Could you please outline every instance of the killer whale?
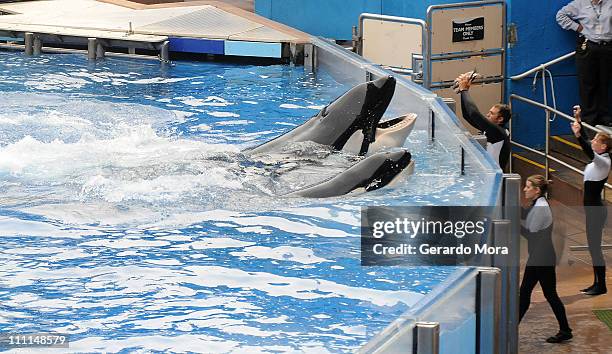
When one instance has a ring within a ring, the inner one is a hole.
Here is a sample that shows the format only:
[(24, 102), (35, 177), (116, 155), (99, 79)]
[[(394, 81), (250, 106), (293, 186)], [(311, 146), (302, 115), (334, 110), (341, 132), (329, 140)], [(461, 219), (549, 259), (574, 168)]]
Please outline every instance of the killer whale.
[(410, 153), (405, 148), (398, 151), (380, 152), (372, 155), (364, 159), (338, 175), (327, 180), (294, 192), (287, 194), (287, 196), (294, 197), (317, 198), (326, 198), (344, 195), (348, 194), (372, 191), (395, 183), (414, 171), (414, 162)]
[[(414, 122), (414, 115), (409, 115), (400, 117), (381, 123), (380, 121), (393, 96), (396, 84), (395, 77), (387, 76), (378, 79), (357, 85), (325, 107), (316, 115), (303, 124), (285, 134), (258, 146), (244, 151), (248, 154), (257, 154), (278, 151), (287, 143), (294, 142), (312, 141), (319, 144), (331, 146), (335, 150), (346, 150), (362, 155), (373, 152), (383, 146), (385, 129), (389, 137), (400, 137), (405, 134), (399, 146), (403, 145), (403, 141), (410, 131)], [(397, 139), (385, 139), (396, 144)], [(377, 132), (380, 128), (381, 132), (377, 137)], [(381, 143), (375, 144), (379, 138)], [(401, 126), (403, 129), (393, 129)]]

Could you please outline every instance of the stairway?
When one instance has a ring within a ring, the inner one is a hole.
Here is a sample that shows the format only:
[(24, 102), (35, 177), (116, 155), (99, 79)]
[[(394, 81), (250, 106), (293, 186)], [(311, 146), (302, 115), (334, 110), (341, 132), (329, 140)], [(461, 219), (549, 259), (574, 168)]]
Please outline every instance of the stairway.
[[(549, 166), (549, 177), (553, 182), (551, 187), (549, 196), (567, 206), (577, 206), (582, 205), (583, 191), (583, 176), (554, 161), (550, 161)], [(550, 151), (550, 155), (555, 158), (582, 171), (589, 161), (578, 144), (576, 138), (572, 135), (564, 136), (551, 136), (549, 143)], [(520, 174), (524, 179), (528, 176), (534, 174), (544, 174), (545, 158), (532, 152), (522, 151), (515, 147), (512, 156), (512, 166), (513, 172)], [(604, 189), (604, 200), (612, 204), (612, 191)], [(612, 183), (612, 178), (608, 177), (608, 183)]]

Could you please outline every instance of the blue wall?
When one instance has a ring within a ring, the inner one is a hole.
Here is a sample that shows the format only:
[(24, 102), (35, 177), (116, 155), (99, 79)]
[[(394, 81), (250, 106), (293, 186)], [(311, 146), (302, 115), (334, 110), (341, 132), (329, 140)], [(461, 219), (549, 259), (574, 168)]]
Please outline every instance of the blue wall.
[(255, 9), (257, 14), (285, 24), (311, 34), (339, 40), (350, 40), (352, 35), (352, 27), (358, 25), (358, 19), (360, 14), (365, 12), (425, 19), (427, 7), (431, 5), (458, 2), (462, 1), (435, 0), (425, 1), (395, 0), (255, 0)]
[[(359, 14), (365, 12), (425, 19), (427, 8), (431, 5), (461, 2), (449, 0), (428, 0), (422, 1), (394, 0), (256, 0), (255, 5), (257, 13), (314, 35), (337, 39), (351, 40), (351, 27), (357, 25)], [(574, 50), (575, 33), (560, 29), (555, 20), (556, 12), (571, 0), (536, 1), (532, 0), (507, 0), (507, 22), (516, 24), (519, 41), (508, 48), (506, 67), (507, 77), (518, 74)], [(544, 122), (544, 113), (540, 110), (531, 109), (525, 104), (518, 102), (514, 104), (515, 126), (515, 140), (531, 146), (543, 146)], [(558, 109), (569, 113), (573, 105), (579, 102), (574, 60), (571, 59), (550, 68), (555, 78), (554, 82)], [(507, 96), (512, 93), (542, 101), (541, 80), (537, 82), (536, 91), (531, 90), (532, 77), (518, 82), (505, 81)], [(569, 133), (568, 123), (560, 119), (551, 125), (554, 133)]]
[[(520, 0), (507, 1), (508, 7), (507, 21), (516, 25), (518, 37), (517, 43), (509, 46), (507, 56), (507, 77), (519, 74), (541, 64), (573, 51), (575, 46), (575, 33), (561, 29), (556, 22), (555, 17), (558, 10), (570, 1), (568, 0), (538, 1)], [(545, 115), (542, 110), (533, 108), (521, 102), (513, 102), (515, 140), (527, 145), (543, 147), (544, 143), (544, 119)], [(557, 109), (570, 114), (572, 105), (579, 103), (576, 77), (575, 62), (573, 58), (548, 68), (553, 73)], [(516, 82), (506, 79), (506, 88), (507, 96), (513, 93), (542, 102), (542, 79), (538, 79), (535, 92), (532, 87), (533, 76)], [(570, 134), (569, 123), (565, 120), (560, 118), (551, 124), (553, 134)], [(552, 106), (550, 90), (548, 96), (548, 103)]]

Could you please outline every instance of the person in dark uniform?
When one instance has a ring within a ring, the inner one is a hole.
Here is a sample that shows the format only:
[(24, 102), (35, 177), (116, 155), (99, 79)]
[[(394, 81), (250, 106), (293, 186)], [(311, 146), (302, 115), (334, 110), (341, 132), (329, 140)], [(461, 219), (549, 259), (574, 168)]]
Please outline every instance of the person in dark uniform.
[(528, 208), (522, 210), (521, 219), (521, 233), (528, 241), (528, 247), (529, 255), (520, 288), (519, 321), (523, 318), (530, 305), (531, 295), (535, 286), (539, 281), (545, 297), (552, 309), (558, 322), (560, 329), (556, 335), (549, 337), (546, 341), (550, 343), (558, 343), (569, 340), (573, 337), (571, 328), (569, 326), (564, 306), (557, 293), (556, 286), (556, 256), (552, 241), (553, 218), (551, 209), (545, 197), (548, 183), (542, 175), (533, 175), (527, 178), (523, 191), (526, 199), (530, 204)]
[(602, 201), (601, 194), (610, 172), (611, 160), (609, 152), (612, 142), (609, 135), (600, 132), (596, 134), (590, 143), (584, 138), (587, 136), (581, 124), (581, 113), (580, 106), (574, 106), (574, 116), (576, 120), (571, 127), (583, 150), (591, 162), (585, 167), (584, 174), (583, 203), (585, 207), (585, 221), (588, 246), (592, 261), (594, 273), (594, 284), (580, 291), (588, 295), (598, 295), (607, 293), (606, 282), (606, 269), (601, 245), (603, 228), (607, 217), (607, 210)]
[(504, 104), (494, 104), (485, 116), (478, 110), (469, 93), (469, 89), (475, 76), (474, 72), (469, 72), (459, 76), (455, 81), (457, 89), (461, 96), (461, 106), (463, 118), (471, 125), (477, 129), (483, 132), (487, 139), (487, 151), (498, 163), (501, 169), (505, 171), (510, 155), (510, 144), (509, 133), (504, 127), (509, 121), (511, 117), (511, 112), (509, 106)]
[(609, 111), (609, 87), (612, 82), (612, 0), (574, 0), (559, 10), (556, 16), (557, 23), (564, 29), (577, 32), (576, 64), (578, 77), (581, 103), (584, 121), (592, 125), (603, 124), (610, 126), (612, 121)]

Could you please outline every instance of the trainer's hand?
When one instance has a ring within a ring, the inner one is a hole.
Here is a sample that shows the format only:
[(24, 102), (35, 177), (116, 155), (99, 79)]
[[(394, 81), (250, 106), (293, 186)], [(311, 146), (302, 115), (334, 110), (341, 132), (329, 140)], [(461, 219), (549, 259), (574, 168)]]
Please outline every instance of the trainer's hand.
[(470, 78), (472, 74), (472, 72), (468, 72), (460, 75), (455, 80), (456, 84), (457, 82), (458, 91), (464, 91), (469, 90), (470, 87), (472, 82), (471, 82)]
[(573, 106), (573, 113), (574, 117), (578, 123), (581, 123), (581, 109), (580, 105), (577, 105)]
[(571, 128), (574, 134), (577, 138), (581, 136), (581, 126), (579, 122), (575, 122), (571, 124)]

